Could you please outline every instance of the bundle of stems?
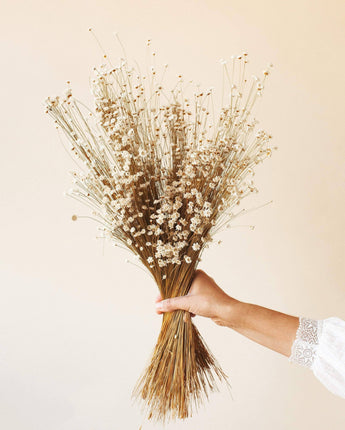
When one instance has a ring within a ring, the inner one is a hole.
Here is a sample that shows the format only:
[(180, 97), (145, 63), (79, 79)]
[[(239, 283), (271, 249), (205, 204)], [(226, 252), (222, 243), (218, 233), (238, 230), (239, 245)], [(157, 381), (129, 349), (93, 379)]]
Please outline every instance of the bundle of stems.
[[(176, 86), (168, 92), (163, 85), (163, 77), (168, 65), (164, 65), (160, 80), (156, 68), (152, 66), (148, 74), (142, 75), (139, 68), (129, 66), (127, 58), (120, 58), (120, 65), (104, 64), (94, 68), (90, 86), (94, 99), (94, 108), (90, 109), (74, 97), (69, 85), (64, 96), (48, 97), (45, 101), (46, 111), (68, 138), (73, 157), (79, 169), (71, 172), (75, 186), (66, 194), (92, 208), (92, 219), (101, 224), (103, 233), (113, 244), (130, 250), (153, 277), (164, 299), (187, 294), (202, 253), (219, 230), (230, 226), (230, 222), (242, 213), (233, 211), (244, 197), (259, 190), (253, 185), (254, 167), (273, 153), (269, 143), (272, 136), (261, 130), (256, 131), (257, 120), (249, 118), (255, 102), (262, 93), (271, 65), (264, 71), (262, 80), (253, 75), (252, 84), (248, 87), (246, 76), (247, 53), (231, 57), (230, 64), (222, 59), (223, 75), (222, 107), (215, 118), (212, 95), (213, 89), (193, 92), (193, 101), (186, 96), (181, 75)], [(134, 397), (140, 400), (149, 418), (158, 421), (188, 417), (217, 386), (218, 381), (229, 383), (227, 377), (208, 348), (188, 313), (181, 310), (163, 314), (161, 330), (149, 364), (140, 378), (133, 392)], [(223, 104), (224, 88), (229, 85), (228, 100)], [(210, 110), (213, 110), (213, 122), (210, 124)]]

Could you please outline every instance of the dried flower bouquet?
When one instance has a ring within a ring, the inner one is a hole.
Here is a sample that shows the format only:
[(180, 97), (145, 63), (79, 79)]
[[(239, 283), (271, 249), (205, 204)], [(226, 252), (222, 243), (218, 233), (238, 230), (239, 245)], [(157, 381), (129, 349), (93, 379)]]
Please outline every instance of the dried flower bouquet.
[[(45, 110), (69, 139), (74, 158), (79, 160), (85, 165), (72, 173), (75, 187), (67, 194), (92, 208), (93, 219), (101, 223), (104, 234), (116, 244), (132, 251), (153, 277), (163, 298), (187, 295), (202, 252), (213, 239), (214, 234), (226, 226), (243, 211), (233, 212), (243, 198), (259, 190), (253, 185), (254, 167), (272, 153), (269, 143), (271, 136), (262, 130), (255, 131), (256, 121), (249, 118), (256, 99), (261, 95), (269, 70), (264, 71), (262, 80), (255, 76), (248, 90), (246, 75), (247, 53), (231, 58), (230, 66), (222, 59), (223, 76), (229, 84), (229, 100), (210, 124), (210, 104), (213, 89), (193, 92), (194, 101), (186, 97), (182, 76), (170, 92), (162, 86), (166, 64), (160, 81), (154, 66), (145, 77), (122, 57), (119, 66), (103, 64), (96, 69), (90, 85), (94, 100), (94, 109), (90, 110), (73, 96), (69, 87), (64, 97), (47, 97)], [(149, 364), (135, 387), (134, 395), (143, 401), (149, 418), (160, 421), (191, 416), (192, 412), (212, 390), (217, 389), (216, 380), (228, 382), (227, 377), (208, 348), (187, 312), (176, 311), (163, 314), (161, 330)]]

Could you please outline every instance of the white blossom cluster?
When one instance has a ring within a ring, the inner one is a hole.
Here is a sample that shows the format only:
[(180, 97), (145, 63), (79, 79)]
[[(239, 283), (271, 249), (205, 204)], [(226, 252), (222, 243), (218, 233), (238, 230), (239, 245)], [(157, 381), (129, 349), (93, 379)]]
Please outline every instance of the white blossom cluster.
[[(242, 100), (245, 92), (244, 73), (240, 82), (231, 81), (230, 101), (221, 109), (218, 119), (209, 125), (208, 101), (212, 94), (212, 89), (194, 93), (194, 102), (184, 96), (180, 86), (169, 94), (157, 80), (156, 71), (152, 66), (150, 76), (142, 76), (124, 60), (116, 67), (102, 66), (94, 71), (91, 88), (95, 103), (93, 111), (87, 109), (74, 98), (69, 87), (64, 97), (46, 98), (46, 110), (54, 119), (58, 128), (64, 131), (71, 143), (71, 151), (84, 165), (84, 170), (71, 172), (76, 185), (68, 194), (95, 209), (94, 213), (100, 221), (107, 236), (133, 251), (149, 269), (164, 273), (170, 265), (196, 264), (203, 249), (212, 239), (213, 234), (228, 223), (233, 216), (232, 207), (238, 205), (245, 196), (258, 190), (253, 184), (254, 167), (273, 153), (268, 144), (271, 136), (262, 130), (255, 132), (256, 121), (250, 121), (249, 117), (256, 98), (261, 94), (268, 71), (264, 70), (264, 78), (262, 82), (255, 76), (246, 100)], [(239, 64), (243, 71), (247, 60), (247, 53), (232, 58), (233, 66)], [(149, 78), (152, 85), (149, 94), (145, 83)], [(223, 68), (228, 67), (223, 59)], [(169, 101), (163, 104), (162, 97)]]

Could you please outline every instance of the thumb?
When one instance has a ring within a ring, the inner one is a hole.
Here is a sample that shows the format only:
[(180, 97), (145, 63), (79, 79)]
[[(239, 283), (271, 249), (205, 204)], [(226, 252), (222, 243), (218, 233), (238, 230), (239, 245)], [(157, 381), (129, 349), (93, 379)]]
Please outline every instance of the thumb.
[(161, 312), (169, 312), (180, 309), (180, 310), (184, 310), (189, 311), (190, 304), (189, 299), (189, 297), (185, 296), (178, 296), (180, 297), (169, 298), (156, 303), (156, 309)]

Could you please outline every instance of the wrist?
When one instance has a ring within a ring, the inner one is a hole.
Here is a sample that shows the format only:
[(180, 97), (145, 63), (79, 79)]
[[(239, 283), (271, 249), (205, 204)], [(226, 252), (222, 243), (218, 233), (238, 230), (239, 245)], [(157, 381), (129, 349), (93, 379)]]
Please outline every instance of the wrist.
[(239, 300), (237, 300), (230, 296), (227, 296), (218, 312), (218, 317), (213, 319), (216, 324), (227, 327), (231, 328), (235, 328), (239, 325), (240, 321), (240, 316), (241, 314), (240, 309), (242, 302)]
[(241, 310), (245, 302), (241, 302), (241, 301), (229, 296), (225, 304), (224, 315), (224, 325), (228, 327), (233, 329), (237, 328), (240, 324)]

